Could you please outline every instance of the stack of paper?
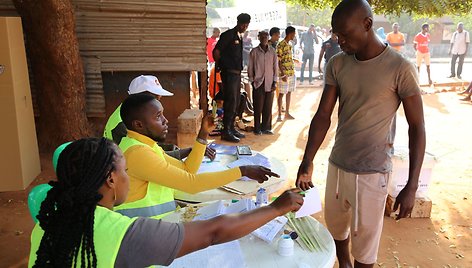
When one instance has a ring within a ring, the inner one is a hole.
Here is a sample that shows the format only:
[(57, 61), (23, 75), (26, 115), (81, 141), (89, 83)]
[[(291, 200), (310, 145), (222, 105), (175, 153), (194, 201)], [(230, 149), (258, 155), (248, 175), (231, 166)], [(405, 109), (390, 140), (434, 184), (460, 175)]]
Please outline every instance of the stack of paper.
[(241, 213), (249, 211), (255, 209), (255, 203), (250, 199), (243, 199), (235, 203), (233, 203), (226, 207), (223, 201), (219, 201), (211, 203), (203, 207), (198, 210), (196, 215), (193, 220), (206, 220), (225, 214)]

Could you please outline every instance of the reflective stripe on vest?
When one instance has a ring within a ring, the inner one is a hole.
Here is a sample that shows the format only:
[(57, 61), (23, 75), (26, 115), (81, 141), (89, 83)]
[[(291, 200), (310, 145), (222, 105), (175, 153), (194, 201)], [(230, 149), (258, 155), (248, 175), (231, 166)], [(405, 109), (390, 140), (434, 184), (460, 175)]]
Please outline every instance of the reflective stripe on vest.
[[(124, 215), (135, 217), (139, 216), (144, 217), (150, 217), (158, 219), (163, 217), (175, 211), (176, 207), (174, 199), (174, 189), (160, 185), (152, 182), (148, 182), (146, 194), (142, 199), (131, 202), (125, 203), (115, 207), (115, 211), (123, 214)], [(124, 137), (119, 146), (124, 153), (133, 146), (146, 146), (152, 149), (159, 157), (164, 158), (164, 151), (156, 144), (152, 147), (137, 140), (128, 137)]]
[(117, 212), (123, 215), (130, 217), (154, 217), (157, 215), (164, 214), (166, 213), (175, 211), (176, 207), (175, 201), (171, 201), (169, 202), (152, 206), (148, 207), (138, 208), (120, 209), (116, 209), (115, 212)]
[[(97, 267), (114, 267), (117, 256), (123, 239), (129, 227), (137, 218), (132, 219), (102, 207), (96, 205), (93, 230), (94, 231), (93, 235), (95, 252), (97, 257)], [(36, 224), (31, 235), (31, 248), (28, 267), (32, 267), (37, 259), (37, 254), (44, 232), (38, 224)], [(79, 252), (76, 267), (81, 267), (81, 257)]]

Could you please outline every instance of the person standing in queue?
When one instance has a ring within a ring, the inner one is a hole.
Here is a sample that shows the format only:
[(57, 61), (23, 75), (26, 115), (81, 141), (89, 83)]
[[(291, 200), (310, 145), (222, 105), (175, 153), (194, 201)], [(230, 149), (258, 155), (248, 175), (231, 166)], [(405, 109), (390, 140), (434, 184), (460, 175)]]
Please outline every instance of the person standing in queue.
[(248, 28), (251, 18), (249, 14), (243, 13), (237, 16), (237, 25), (233, 28), (221, 34), (220, 38), (213, 51), (213, 55), (216, 65), (216, 70), (221, 72), (222, 82), (223, 86), (224, 112), (223, 122), (224, 128), (221, 137), (224, 140), (231, 142), (239, 142), (245, 135), (236, 130), (234, 124), (235, 118), (237, 114), (237, 108), (240, 102), (241, 72), (243, 69), (243, 34)]
[(35, 226), (31, 235), (31, 247), (28, 267), (148, 267), (152, 265), (170, 265), (174, 259), (215, 244), (223, 243), (243, 237), (276, 217), (299, 209), (304, 202), (299, 189), (288, 190), (270, 205), (246, 213), (220, 216), (209, 220), (184, 223), (172, 223), (150, 218), (129, 218), (113, 211), (113, 207), (122, 203), (126, 199), (129, 188), (129, 180), (126, 170), (126, 161), (121, 151), (112, 141), (105, 138), (86, 138), (74, 142), (67, 146), (59, 157), (57, 171), (57, 180), (49, 183), (52, 187), (42, 205), (37, 217), (39, 221)]

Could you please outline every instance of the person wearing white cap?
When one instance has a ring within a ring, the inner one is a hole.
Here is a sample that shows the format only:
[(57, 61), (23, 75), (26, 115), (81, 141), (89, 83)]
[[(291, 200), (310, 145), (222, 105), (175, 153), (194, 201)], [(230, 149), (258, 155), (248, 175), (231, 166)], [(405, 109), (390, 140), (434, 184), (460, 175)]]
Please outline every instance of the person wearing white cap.
[[(160, 83), (157, 77), (152, 75), (140, 75), (132, 80), (129, 86), (128, 94), (130, 95), (142, 93), (149, 93), (154, 95), (159, 100), (163, 96), (172, 96), (174, 94), (164, 89)], [(104, 131), (104, 137), (112, 140), (119, 145), (121, 139), (127, 135), (127, 131), (125, 126), (122, 121), (120, 114), (121, 104), (120, 104), (113, 113), (112, 113), (107, 122)]]

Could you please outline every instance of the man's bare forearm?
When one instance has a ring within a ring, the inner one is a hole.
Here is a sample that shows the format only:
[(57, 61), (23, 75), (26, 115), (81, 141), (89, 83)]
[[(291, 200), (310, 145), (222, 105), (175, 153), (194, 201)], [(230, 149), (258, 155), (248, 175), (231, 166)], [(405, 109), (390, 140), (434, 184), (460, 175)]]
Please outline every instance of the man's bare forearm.
[(409, 178), (407, 183), (406, 188), (416, 191), (418, 187), (418, 182), (421, 169), (425, 153), (426, 137), (425, 131), (424, 124), (419, 124), (421, 125), (410, 126), (408, 133), (409, 133)]
[(308, 141), (305, 149), (305, 153), (303, 157), (303, 162), (312, 162), (328, 131), (331, 123), (330, 115), (323, 115), (317, 112), (313, 118), (310, 125)]

